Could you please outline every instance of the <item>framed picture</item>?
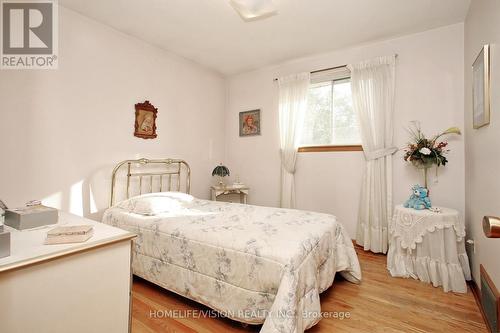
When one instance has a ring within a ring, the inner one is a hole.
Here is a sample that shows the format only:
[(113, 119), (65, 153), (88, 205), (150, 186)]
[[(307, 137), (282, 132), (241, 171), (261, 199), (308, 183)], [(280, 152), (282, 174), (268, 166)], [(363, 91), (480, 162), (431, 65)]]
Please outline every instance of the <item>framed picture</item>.
[(253, 110), (239, 113), (239, 137), (248, 136), (261, 135), (261, 126), (260, 109), (256, 109), (258, 110)]
[(148, 100), (142, 103), (135, 104), (135, 129), (134, 136), (145, 139), (152, 139), (157, 137), (156, 131), (157, 127), (156, 126), (157, 110)]
[(490, 68), (489, 45), (485, 45), (477, 57), (472, 66), (473, 74), (473, 126), (475, 130), (490, 123)]

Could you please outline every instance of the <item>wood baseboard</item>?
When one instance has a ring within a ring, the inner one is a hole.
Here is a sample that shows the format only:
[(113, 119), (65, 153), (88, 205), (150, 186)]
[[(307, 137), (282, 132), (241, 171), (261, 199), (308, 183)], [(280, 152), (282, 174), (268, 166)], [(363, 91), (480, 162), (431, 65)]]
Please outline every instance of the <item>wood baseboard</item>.
[(467, 281), (467, 282), (474, 296), (474, 298), (479, 309), (481, 313), (482, 318), (490, 332), (493, 332), (489, 324), (483, 309), (481, 302), (481, 292), (476, 282), (472, 279), (473, 280)]

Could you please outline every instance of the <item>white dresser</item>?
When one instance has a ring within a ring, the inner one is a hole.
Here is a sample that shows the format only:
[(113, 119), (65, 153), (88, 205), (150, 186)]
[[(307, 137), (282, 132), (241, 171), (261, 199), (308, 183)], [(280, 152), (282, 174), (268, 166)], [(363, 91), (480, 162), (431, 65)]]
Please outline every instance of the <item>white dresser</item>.
[(20, 231), (11, 228), (11, 256), (0, 259), (0, 333), (34, 332), (41, 333), (118, 332), (122, 333), (130, 331), (131, 251), (131, 244), (134, 234), (91, 220), (60, 212), (58, 225), (70, 225), (93, 224), (95, 233), (88, 241), (83, 243), (52, 245), (43, 245), (48, 230), (52, 229), (55, 225), (30, 230)]

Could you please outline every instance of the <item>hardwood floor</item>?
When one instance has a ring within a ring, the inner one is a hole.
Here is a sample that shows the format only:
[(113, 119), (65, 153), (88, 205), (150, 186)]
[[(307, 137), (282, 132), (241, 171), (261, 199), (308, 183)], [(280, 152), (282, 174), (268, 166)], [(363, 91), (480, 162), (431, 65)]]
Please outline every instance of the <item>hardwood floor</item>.
[[(364, 279), (360, 285), (354, 285), (339, 277), (332, 287), (321, 295), (322, 311), (348, 312), (351, 317), (342, 319), (325, 318), (307, 332), (313, 333), (328, 332), (354, 332), (359, 333), (388, 332), (455, 332), (486, 333), (487, 329), (470, 290), (465, 294), (444, 293), (442, 289), (411, 279), (391, 278), (385, 268), (386, 256), (366, 252), (357, 248)], [(227, 319), (193, 317), (174, 319), (163, 316), (168, 310), (177, 310), (184, 314), (191, 310), (201, 310), (210, 311), (206, 307), (167, 291), (136, 277), (133, 286), (133, 308), (132, 333), (155, 332), (258, 332), (261, 326), (251, 326), (245, 327), (241, 324)], [(156, 318), (150, 312), (160, 310)]]

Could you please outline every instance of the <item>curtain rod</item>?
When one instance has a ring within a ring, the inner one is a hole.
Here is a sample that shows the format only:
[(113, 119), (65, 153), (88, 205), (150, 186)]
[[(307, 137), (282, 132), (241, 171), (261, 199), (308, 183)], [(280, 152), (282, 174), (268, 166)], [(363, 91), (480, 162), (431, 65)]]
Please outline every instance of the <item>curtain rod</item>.
[[(313, 74), (322, 72), (331, 70), (343, 68), (348, 66), (346, 65), (340, 65), (342, 66), (337, 66), (323, 69), (311, 71), (310, 74)], [(274, 78), (273, 81), (278, 81), (278, 78)], [(398, 54), (395, 54), (396, 59), (398, 56)]]

